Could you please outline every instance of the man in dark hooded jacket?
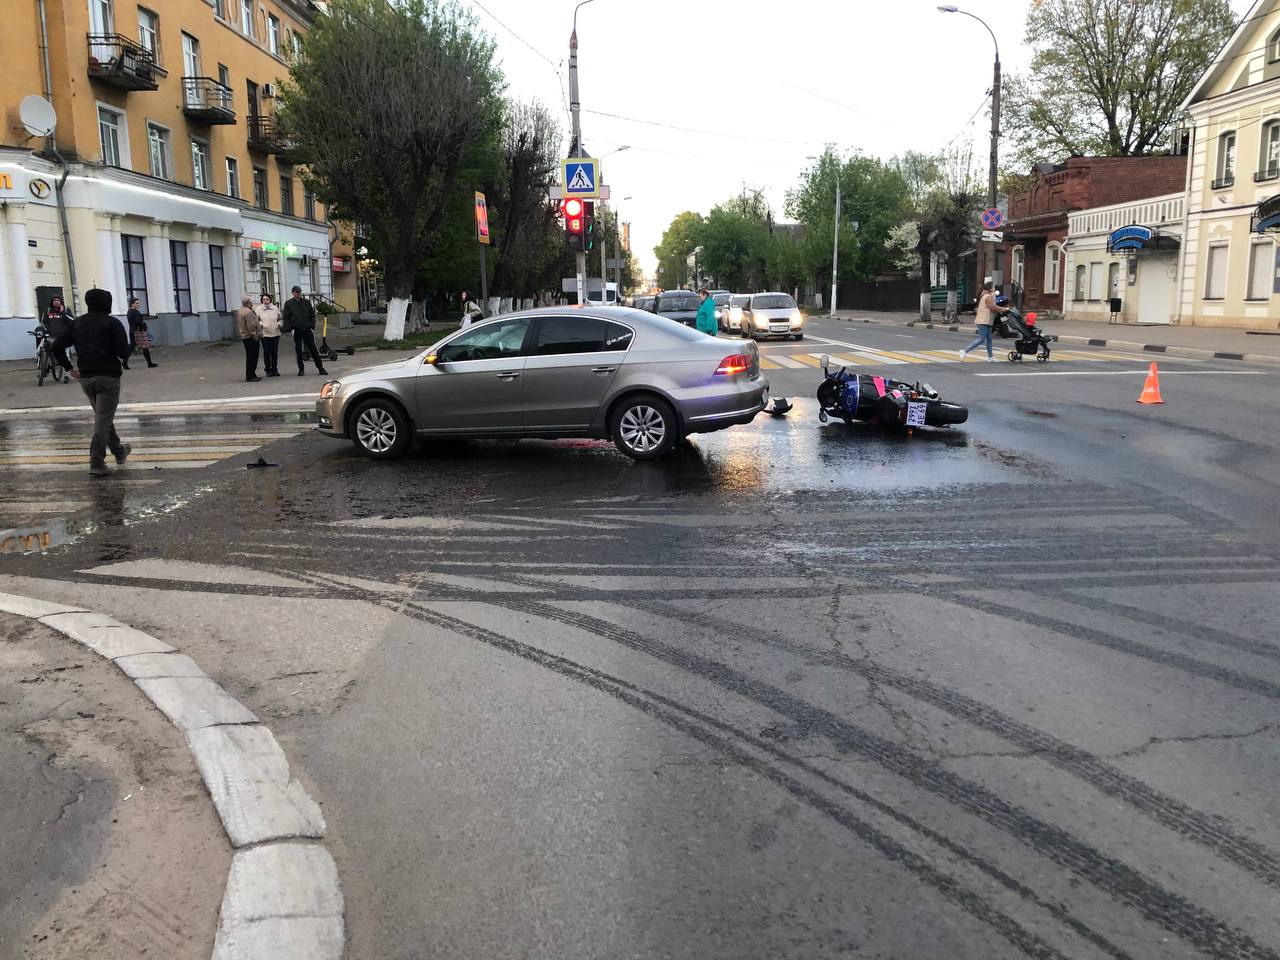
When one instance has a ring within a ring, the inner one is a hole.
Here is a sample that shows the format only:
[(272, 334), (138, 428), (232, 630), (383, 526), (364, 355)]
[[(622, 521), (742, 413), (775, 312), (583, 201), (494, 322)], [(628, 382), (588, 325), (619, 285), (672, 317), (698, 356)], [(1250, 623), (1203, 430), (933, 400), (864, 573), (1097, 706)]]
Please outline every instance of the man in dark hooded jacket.
[[(131, 450), (131, 445), (121, 443), (114, 426), (114, 417), (120, 398), (122, 364), (131, 353), (131, 345), (123, 325), (111, 315), (112, 297), (111, 292), (94, 288), (85, 294), (87, 312), (73, 322), (70, 329), (54, 340), (53, 347), (55, 356), (80, 384), (95, 414), (95, 425), (90, 447), (90, 474), (96, 477), (110, 474), (105, 462), (106, 453), (109, 448), (118, 463), (123, 466)], [(77, 354), (77, 363), (74, 369), (66, 356), (66, 349), (73, 346)]]

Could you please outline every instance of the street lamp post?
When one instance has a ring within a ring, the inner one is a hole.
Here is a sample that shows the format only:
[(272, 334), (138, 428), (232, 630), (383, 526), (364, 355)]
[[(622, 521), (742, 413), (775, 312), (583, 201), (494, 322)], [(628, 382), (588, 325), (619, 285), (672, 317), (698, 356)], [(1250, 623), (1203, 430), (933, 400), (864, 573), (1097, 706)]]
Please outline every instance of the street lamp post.
[[(579, 8), (594, 0), (582, 0), (574, 7), (573, 26), (570, 41), (569, 77), (572, 136), (570, 157), (583, 157), (580, 117), (580, 105), (577, 56), (578, 44), (576, 29), (576, 21)], [(580, 308), (585, 305), (587, 264), (586, 251), (579, 251), (576, 255), (576, 271), (577, 301)]]
[[(988, 197), (989, 206), (993, 208), (997, 205), (998, 147), (1000, 127), (1001, 89), (1001, 64), (997, 39), (991, 27), (981, 18), (954, 5), (941, 5), (936, 9), (945, 13), (959, 13), (976, 20), (986, 28), (991, 36), (995, 50), (992, 92), (992, 118), (990, 136), (990, 151)], [(992, 278), (996, 279), (998, 262), (997, 257), (997, 243), (989, 242), (983, 246), (987, 252), (987, 260), (986, 265)]]

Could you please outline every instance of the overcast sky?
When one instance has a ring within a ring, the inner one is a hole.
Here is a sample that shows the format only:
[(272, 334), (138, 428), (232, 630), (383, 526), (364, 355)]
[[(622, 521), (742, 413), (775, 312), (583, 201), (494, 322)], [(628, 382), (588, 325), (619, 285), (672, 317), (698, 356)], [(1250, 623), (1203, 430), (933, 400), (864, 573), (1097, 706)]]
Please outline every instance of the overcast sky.
[[(991, 83), (993, 47), (983, 25), (965, 16), (937, 12), (937, 0), (785, 0), (593, 0), (578, 13), (580, 99), (584, 145), (596, 157), (627, 144), (631, 149), (603, 159), (603, 172), (623, 219), (632, 221), (632, 248), (648, 274), (654, 267), (653, 247), (676, 212), (689, 209), (704, 213), (745, 186), (761, 188), (781, 220), (786, 192), (824, 143), (886, 158), (910, 149), (935, 151), (954, 140), (969, 143), (985, 159), (990, 115), (982, 105)], [(472, 6), (483, 28), (495, 36), (510, 95), (522, 99), (538, 98), (557, 110), (567, 135), (568, 43), (576, 0), (462, 0)], [(1021, 44), (1028, 0), (970, 0), (960, 5), (985, 20), (995, 32), (1006, 72), (1026, 69), (1031, 53)], [(1238, 13), (1247, 8), (1250, 0), (1232, 0)]]

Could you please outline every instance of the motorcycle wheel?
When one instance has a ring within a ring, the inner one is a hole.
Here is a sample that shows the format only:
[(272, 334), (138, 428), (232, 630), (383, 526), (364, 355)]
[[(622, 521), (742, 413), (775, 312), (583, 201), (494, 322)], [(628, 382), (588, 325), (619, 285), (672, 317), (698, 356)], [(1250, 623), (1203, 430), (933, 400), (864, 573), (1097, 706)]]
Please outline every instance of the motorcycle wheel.
[(929, 402), (926, 411), (925, 421), (927, 426), (944, 426), (965, 423), (968, 417), (968, 409), (961, 405), (944, 401)]

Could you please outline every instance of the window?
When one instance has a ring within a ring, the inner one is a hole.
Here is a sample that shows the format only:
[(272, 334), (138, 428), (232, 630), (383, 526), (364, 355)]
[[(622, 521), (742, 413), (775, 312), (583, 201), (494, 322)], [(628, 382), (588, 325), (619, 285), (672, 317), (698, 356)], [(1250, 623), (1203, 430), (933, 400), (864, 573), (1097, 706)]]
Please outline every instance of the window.
[(236, 158), (227, 156), (226, 158), (226, 192), (229, 197), (240, 198), (240, 186), (238, 170), (238, 162)]
[(111, 34), (115, 32), (114, 5), (113, 0), (90, 0), (89, 7), (91, 32), (97, 34)]
[(1084, 264), (1077, 264), (1075, 271), (1075, 286), (1073, 299), (1078, 302), (1082, 302), (1085, 300), (1086, 288), (1086, 268)]
[(279, 18), (273, 15), (268, 15), (267, 22), (267, 34), (268, 48), (272, 54), (280, 56), (280, 34), (281, 24)]
[(1226, 281), (1228, 246), (1224, 244), (1210, 246), (1207, 251), (1205, 290), (1204, 298), (1214, 300), (1224, 299), (1226, 290)]
[(122, 235), (122, 250), (126, 287), (126, 304), (136, 297), (140, 300), (140, 311), (144, 314), (150, 314), (149, 308), (144, 253), (144, 242), (142, 236)]
[(1102, 299), (1102, 285), (1103, 281), (1102, 266), (1102, 262), (1092, 262), (1089, 266), (1089, 287), (1088, 300), (1095, 301)]
[(1280, 178), (1280, 120), (1272, 120), (1263, 125), (1261, 140), (1261, 151), (1258, 180)]
[(1220, 135), (1218, 143), (1217, 171), (1216, 178), (1212, 185), (1214, 189), (1220, 189), (1232, 186), (1234, 182), (1236, 135), (1233, 130)]
[(315, 220), (316, 216), (315, 195), (308, 189), (304, 189), (304, 215), (307, 220)]
[(191, 143), (191, 150), (193, 173), (193, 186), (198, 189), (205, 190), (212, 190), (209, 154), (209, 147), (207, 143), (192, 138)]
[(127, 137), (123, 135), (124, 118), (122, 114), (114, 110), (99, 106), (98, 112), (102, 162), (106, 165), (120, 167), (126, 166), (125, 156), (122, 148), (127, 148)]
[(171, 147), (169, 130), (153, 123), (148, 123), (148, 141), (150, 160), (150, 170), (152, 176), (164, 179), (172, 179)]
[(1272, 63), (1280, 61), (1280, 30), (1272, 34), (1267, 43), (1267, 60)]
[(214, 7), (215, 15), (218, 19), (226, 21), (227, 17), (227, 0), (214, 0)]
[(1061, 258), (1061, 249), (1058, 244), (1050, 243), (1046, 249), (1045, 280), (1045, 292), (1049, 294), (1058, 294), (1060, 286)]
[(1271, 296), (1275, 271), (1274, 243), (1268, 241), (1252, 243), (1250, 250), (1248, 300), (1268, 300)]
[(290, 36), (292, 53), (294, 60), (301, 56), (302, 49), (302, 42), (301, 35), (296, 31), (291, 31)]
[(1118, 262), (1112, 262), (1108, 268), (1108, 297), (1113, 298), (1117, 298), (1121, 296), (1120, 285), (1120, 266)]
[[(218, 82), (224, 87), (230, 90), (230, 76), (228, 68), (223, 64), (219, 64), (217, 69), (218, 77)], [(227, 106), (231, 108), (231, 103), (229, 102), (230, 94), (226, 94), (228, 99)]]
[(254, 0), (241, 0), (241, 30), (246, 37), (254, 38), (254, 23), (255, 19)]
[(1019, 287), (1025, 287), (1025, 248), (1020, 246), (1014, 248), (1012, 255), (1012, 281)]
[(587, 317), (543, 317), (533, 355), (544, 356), (612, 351), (624, 351), (629, 347), (633, 334), (630, 329), (619, 324)]
[[(796, 303), (789, 295), (783, 294), (754, 296), (751, 303), (751, 309), (781, 309), (796, 308)], [(700, 304), (696, 294), (685, 292), (684, 298), (693, 297), (692, 309), (697, 310)], [(673, 309), (686, 309), (682, 305), (677, 305)]]
[(209, 245), (210, 269), (213, 307), (217, 311), (226, 311), (225, 273), (223, 257), (223, 247), (219, 245)]
[(287, 215), (293, 215), (294, 210), (293, 203), (293, 178), (288, 175), (281, 174), (279, 179), (280, 187), (280, 208), (281, 212)]
[(180, 313), (191, 313), (190, 273), (187, 258), (187, 243), (182, 241), (170, 240), (170, 246), (174, 300), (174, 309)]
[(262, 168), (258, 167), (253, 167), (253, 198), (254, 206), (263, 209), (267, 209), (266, 171)]
[(507, 319), (484, 324), (459, 336), (441, 349), (438, 355), (438, 362), (442, 363), (511, 358), (520, 354), (530, 321), (526, 319)]
[(159, 19), (157, 14), (140, 6), (138, 10), (139, 32), (139, 41), (141, 46), (152, 54), (152, 58), (156, 63), (160, 63), (159, 38)]

